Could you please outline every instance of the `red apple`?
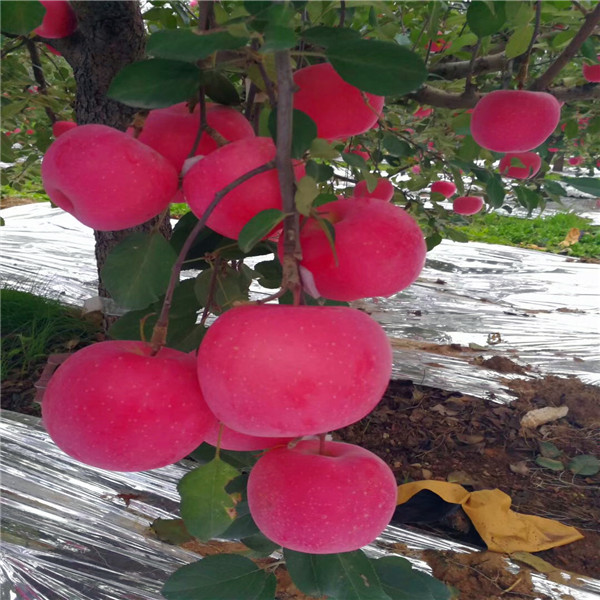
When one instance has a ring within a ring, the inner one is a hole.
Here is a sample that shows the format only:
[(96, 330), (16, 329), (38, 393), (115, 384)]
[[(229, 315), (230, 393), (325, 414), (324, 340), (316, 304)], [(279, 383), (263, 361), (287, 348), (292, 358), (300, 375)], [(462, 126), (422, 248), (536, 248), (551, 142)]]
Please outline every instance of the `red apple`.
[[(191, 114), (188, 105), (184, 102), (166, 108), (153, 110), (149, 113), (138, 140), (154, 149), (170, 161), (179, 172), (194, 145), (200, 125), (199, 103)], [(206, 116), (207, 124), (227, 140), (232, 141), (255, 136), (254, 131), (249, 121), (239, 112), (232, 108), (210, 103), (206, 105)], [(195, 155), (207, 155), (214, 151), (218, 148), (218, 143), (205, 131), (200, 140)]]
[(394, 195), (395, 190), (393, 184), (388, 179), (382, 178), (378, 178), (376, 188), (371, 192), (369, 192), (366, 180), (359, 181), (353, 191), (353, 197), (358, 198), (368, 197), (383, 200), (387, 202), (391, 201)]
[[(197, 162), (184, 177), (183, 184), (184, 195), (192, 211), (196, 216), (201, 217), (214, 199), (215, 194), (244, 174), (274, 159), (277, 152), (272, 138), (254, 137), (236, 141), (222, 147)], [(213, 230), (227, 237), (237, 239), (241, 230), (250, 219), (265, 209), (282, 209), (282, 202), (277, 171), (273, 169), (255, 176), (226, 194), (208, 219), (207, 224)], [(296, 171), (297, 178), (301, 178), (305, 172), (303, 166), (297, 166)]]
[(62, 53), (55, 49), (55, 48), (48, 44), (44, 44), (49, 52), (57, 56), (62, 56)]
[(598, 55), (597, 58), (599, 64), (583, 64), (582, 70), (584, 78), (589, 82), (600, 82), (600, 55)]
[(428, 109), (421, 107), (420, 107), (413, 113), (413, 117), (417, 119), (423, 119), (429, 117), (432, 113), (433, 115), (434, 109), (432, 108), (428, 108)]
[(49, 197), (57, 206), (70, 213), (82, 223), (97, 230), (120, 230), (136, 226), (150, 219), (166, 209), (178, 186), (178, 174), (172, 165), (157, 152), (121, 131), (102, 125), (91, 124), (74, 127), (56, 139), (46, 152), (41, 168), (43, 184)]
[(353, 154), (355, 154), (361, 157), (366, 161), (367, 161), (371, 158), (369, 154), (362, 145), (359, 145), (354, 147), (348, 148), (345, 152)]
[(446, 198), (448, 198), (455, 194), (457, 189), (455, 184), (450, 181), (439, 180), (431, 184), (431, 193), (437, 193), (441, 194)]
[(72, 34), (77, 28), (77, 20), (75, 14), (68, 1), (64, 0), (39, 0), (42, 5), (47, 8), (41, 25), (34, 30), (36, 34), (44, 38), (53, 39), (66, 37)]
[(294, 438), (290, 437), (263, 437), (253, 436), (238, 432), (221, 423), (213, 416), (213, 421), (205, 437), (205, 442), (216, 447), (219, 440), (219, 431), (222, 427), (220, 443), (220, 448), (225, 450), (238, 451), (252, 451), (265, 449), (287, 444)]
[(292, 550), (314, 554), (332, 554), (356, 550), (370, 543), (377, 538), (389, 523), (396, 507), (397, 495), (397, 484), (393, 473), (382, 459), (362, 447), (338, 442), (325, 442), (323, 454), (319, 452), (319, 440), (304, 440), (289, 448), (273, 449), (260, 458), (251, 471), (248, 483), (248, 501), (251, 515), (262, 533), (274, 542)]
[(470, 127), (473, 138), (482, 147), (498, 152), (522, 152), (530, 150), (540, 145), (547, 139), (557, 126), (560, 118), (560, 106), (555, 97), (547, 93), (515, 90), (498, 90), (485, 95), (477, 104), (473, 112)]
[(341, 78), (330, 63), (323, 63), (302, 68), (294, 73), (294, 81), (298, 89), (294, 95), (294, 107), (310, 116), (317, 123), (318, 137), (329, 140), (344, 139), (367, 131), (373, 128), (381, 114), (384, 103), (384, 97), (362, 92)]
[(65, 132), (77, 127), (77, 123), (70, 121), (56, 121), (52, 126), (52, 132), (55, 138), (57, 138)]
[(421, 172), (421, 167), (418, 165), (413, 165), (415, 166), (411, 167), (411, 172), (417, 175), (419, 175)]
[(293, 437), (316, 434), (343, 427), (360, 419), (370, 412), (382, 397), (390, 378), (392, 357), (390, 345), (382, 328), (363, 312), (345, 307), (266, 305), (247, 305), (234, 308), (221, 315), (209, 329), (200, 346), (198, 354), (198, 377), (207, 403), (217, 418), (235, 431), (261, 437)]
[(577, 166), (584, 163), (584, 158), (580, 156), (575, 156), (577, 157), (571, 157), (568, 159), (568, 163), (572, 166)]
[[(338, 199), (319, 208), (320, 215), (333, 225), (335, 232), (335, 256), (325, 232), (316, 220), (310, 217), (302, 225), (300, 239), (303, 256), (301, 266), (313, 276), (315, 286), (321, 296), (334, 300), (349, 301), (367, 297), (392, 295), (407, 287), (416, 280), (425, 262), (426, 248), (422, 232), (413, 218), (400, 207), (372, 198)], [(282, 245), (280, 241), (279, 251), (281, 257)]]
[(166, 466), (183, 458), (203, 442), (205, 434), (214, 419), (204, 401), (197, 380), (194, 356), (164, 347), (153, 357), (150, 345), (139, 341), (106, 341), (83, 348), (68, 358), (53, 375), (45, 392), (42, 407), (43, 422), (50, 436), (59, 448), (80, 462), (104, 469), (122, 471), (142, 471)]
[[(534, 176), (539, 170), (541, 166), (541, 158), (538, 154), (531, 152), (523, 153), (508, 153), (500, 160), (499, 169), (500, 173), (505, 176), (517, 179), (526, 179)], [(524, 166), (512, 166), (513, 159), (517, 159)]]
[(484, 202), (481, 197), (471, 196), (463, 196), (456, 198), (453, 202), (453, 209), (456, 213), (464, 215), (472, 215), (478, 213), (482, 209)]

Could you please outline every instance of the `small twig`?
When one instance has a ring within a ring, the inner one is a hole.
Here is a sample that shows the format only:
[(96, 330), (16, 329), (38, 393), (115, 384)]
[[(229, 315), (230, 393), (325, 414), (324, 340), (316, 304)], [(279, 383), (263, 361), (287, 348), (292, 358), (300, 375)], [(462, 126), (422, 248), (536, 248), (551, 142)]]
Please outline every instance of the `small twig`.
[(521, 67), (518, 76), (518, 89), (523, 89), (524, 85), (527, 80), (532, 50), (540, 31), (541, 21), (541, 14), (542, 4), (541, 0), (536, 0), (536, 12), (534, 30), (528, 47), (523, 56)]
[(473, 49), (471, 59), (469, 63), (468, 74), (467, 72), (464, 91), (464, 96), (469, 96), (473, 94), (476, 88), (472, 83), (472, 79), (473, 71), (474, 66), (477, 55), (481, 46), (481, 39), (478, 39), (478, 41)]
[(589, 14), (587, 10), (576, 0), (572, 0), (572, 4), (584, 15), (584, 17), (588, 15)]
[(342, 28), (343, 26), (344, 28), (346, 13), (346, 4), (345, 0), (340, 0), (340, 18), (338, 27)]
[(218, 271), (220, 267), (221, 261), (221, 256), (216, 256), (214, 263), (212, 266), (213, 270), (211, 274), (211, 279), (209, 283), (209, 289), (208, 294), (207, 303), (202, 314), (200, 322), (200, 326), (204, 326), (209, 315), (216, 288), (216, 286), (218, 275)]
[[(38, 85), (38, 91), (40, 94), (47, 95), (47, 86), (38, 50), (36, 44), (30, 39), (26, 39), (25, 41), (30, 57), (34, 77)], [(50, 107), (43, 107), (51, 123), (54, 124), (57, 120), (56, 114), (54, 112)]]
[(1, 53), (1, 58), (5, 58), (7, 55), (21, 47), (25, 44), (27, 40), (26, 39), (22, 39), (15, 44), (15, 45), (5, 48)]
[(420, 42), (422, 36), (429, 24), (430, 16), (429, 14), (428, 16), (424, 21), (423, 25), (416, 40), (411, 48), (411, 51), (414, 51), (418, 46)]
[(275, 94), (275, 89), (273, 83), (269, 77), (263, 64), (259, 60), (258, 65), (259, 71), (263, 80), (265, 84), (267, 94), (272, 108), (274, 108), (277, 104), (277, 100)]

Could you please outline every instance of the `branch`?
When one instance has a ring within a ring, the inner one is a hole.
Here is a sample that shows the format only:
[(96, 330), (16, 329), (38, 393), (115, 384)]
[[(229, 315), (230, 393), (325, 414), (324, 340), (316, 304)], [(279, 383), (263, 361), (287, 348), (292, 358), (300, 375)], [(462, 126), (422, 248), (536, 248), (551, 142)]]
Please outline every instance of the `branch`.
[[(38, 84), (38, 90), (40, 94), (47, 95), (47, 85), (44, 74), (38, 50), (36, 44), (28, 38), (25, 41), (29, 54), (35, 79)], [(45, 107), (44, 109), (51, 123), (54, 124), (57, 120), (56, 114), (52, 110), (50, 107)]]
[(524, 86), (528, 76), (531, 54), (536, 40), (540, 32), (541, 18), (542, 0), (536, 0), (536, 7), (534, 31), (533, 31), (531, 40), (526, 51), (523, 56), (522, 65), (517, 78), (518, 82), (518, 89), (522, 89)]
[[(467, 77), (472, 62), (470, 61), (461, 61), (444, 63), (435, 65), (430, 69), (430, 73), (447, 80), (454, 80)], [(484, 56), (476, 59), (473, 63), (471, 74), (475, 75), (498, 71), (504, 69), (508, 61), (503, 52), (501, 53)]]
[(599, 2), (593, 12), (589, 13), (580, 29), (568, 45), (548, 69), (530, 85), (530, 89), (536, 91), (545, 90), (565, 66), (570, 62), (587, 38), (588, 38), (600, 21), (600, 4)]

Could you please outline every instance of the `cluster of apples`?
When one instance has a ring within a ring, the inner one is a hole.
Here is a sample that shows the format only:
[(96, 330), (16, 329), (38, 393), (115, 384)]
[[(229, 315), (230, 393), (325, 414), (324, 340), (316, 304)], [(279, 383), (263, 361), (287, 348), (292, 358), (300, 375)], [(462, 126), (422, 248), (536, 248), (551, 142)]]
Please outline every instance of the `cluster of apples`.
[[(164, 347), (154, 353), (150, 345), (139, 341), (105, 341), (80, 350), (62, 363), (48, 384), (42, 406), (43, 421), (51, 437), (61, 449), (82, 462), (105, 469), (125, 471), (159, 468), (182, 459), (204, 441), (232, 450), (269, 449), (253, 467), (248, 484), (248, 500), (252, 516), (263, 534), (286, 548), (311, 553), (334, 553), (355, 550), (372, 541), (387, 526), (396, 505), (396, 480), (390, 468), (377, 456), (357, 446), (323, 440), (326, 432), (352, 424), (372, 411), (383, 395), (391, 376), (392, 350), (383, 329), (365, 313), (343, 306), (248, 305), (234, 307), (217, 318), (203, 339), (197, 357)], [(42, 169), (46, 189), (53, 200), (93, 227), (123, 228), (146, 219), (164, 208), (176, 191), (178, 176), (183, 172), (183, 193), (192, 210), (200, 217), (218, 192), (245, 173), (275, 158), (275, 145), (270, 138), (256, 137), (244, 117), (232, 109), (214, 105), (207, 106), (207, 124), (229, 142), (220, 147), (209, 134), (202, 137), (195, 157), (186, 163), (200, 124), (198, 110), (181, 105), (150, 112), (140, 137), (99, 125), (60, 125), (64, 130), (46, 153)], [(421, 230), (407, 212), (389, 202), (395, 190), (389, 181), (381, 180), (371, 193), (364, 182), (357, 184), (352, 198), (342, 198), (317, 208), (318, 215), (304, 218), (300, 239), (303, 255), (300, 269), (308, 290), (336, 301), (397, 293), (415, 280), (424, 264), (426, 249)], [(339, 141), (375, 126), (384, 98), (365, 94), (343, 81), (328, 63), (297, 70), (294, 106), (312, 116), (321, 137)], [(214, 230), (235, 239), (248, 220), (265, 208), (282, 208), (277, 173), (271, 169), (247, 180), (224, 196), (207, 223)], [(335, 252), (317, 220), (327, 219), (335, 231)], [(301, 177), (305, 168), (298, 163), (295, 176)]]

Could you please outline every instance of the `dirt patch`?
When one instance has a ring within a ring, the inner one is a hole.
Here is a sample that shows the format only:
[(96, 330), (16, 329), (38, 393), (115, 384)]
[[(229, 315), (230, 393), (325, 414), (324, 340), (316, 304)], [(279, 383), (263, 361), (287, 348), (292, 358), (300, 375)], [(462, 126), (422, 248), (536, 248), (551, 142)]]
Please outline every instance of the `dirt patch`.
[(0, 209), (3, 209), (15, 206), (25, 205), (34, 203), (35, 201), (31, 199), (21, 197), (7, 196), (2, 196), (0, 199)]
[(508, 358), (497, 355), (488, 359), (477, 361), (476, 359), (476, 363), (489, 369), (502, 373), (523, 374), (527, 374), (527, 369), (521, 366)]

